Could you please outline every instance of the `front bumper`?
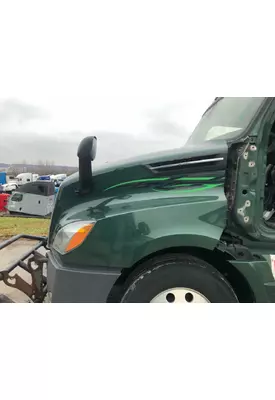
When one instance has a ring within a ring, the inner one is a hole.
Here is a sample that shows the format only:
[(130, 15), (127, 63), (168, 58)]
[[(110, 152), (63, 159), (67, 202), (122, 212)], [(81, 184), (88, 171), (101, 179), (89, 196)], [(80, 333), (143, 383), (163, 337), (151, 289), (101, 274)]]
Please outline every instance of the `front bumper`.
[(103, 303), (107, 302), (110, 293), (115, 283), (121, 274), (121, 271), (117, 269), (113, 270), (93, 267), (86, 269), (80, 268), (76, 266), (69, 267), (62, 265), (58, 258), (60, 258), (51, 251), (48, 254), (47, 277), (47, 286), (49, 301), (55, 303)]

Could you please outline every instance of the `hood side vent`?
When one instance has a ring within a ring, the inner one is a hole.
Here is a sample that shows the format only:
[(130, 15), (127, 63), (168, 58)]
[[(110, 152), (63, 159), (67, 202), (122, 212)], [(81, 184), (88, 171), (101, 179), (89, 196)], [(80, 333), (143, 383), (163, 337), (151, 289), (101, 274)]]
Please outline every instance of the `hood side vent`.
[(182, 171), (186, 172), (190, 171), (194, 172), (198, 171), (198, 172), (203, 170), (204, 172), (224, 169), (226, 165), (226, 160), (224, 155), (216, 154), (210, 155), (205, 156), (195, 157), (185, 159), (154, 163), (146, 166), (155, 174), (179, 173)]

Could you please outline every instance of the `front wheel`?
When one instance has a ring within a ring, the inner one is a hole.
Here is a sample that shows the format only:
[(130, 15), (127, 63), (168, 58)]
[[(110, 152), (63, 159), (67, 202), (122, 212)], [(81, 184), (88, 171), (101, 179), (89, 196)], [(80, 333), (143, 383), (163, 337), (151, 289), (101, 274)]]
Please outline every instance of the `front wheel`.
[(172, 254), (155, 258), (144, 263), (139, 270), (139, 273), (133, 273), (128, 279), (125, 285), (124, 295), (122, 297), (121, 302), (132, 303), (235, 303), (239, 301), (233, 289), (224, 277), (212, 266), (204, 261), (192, 256), (181, 254)]

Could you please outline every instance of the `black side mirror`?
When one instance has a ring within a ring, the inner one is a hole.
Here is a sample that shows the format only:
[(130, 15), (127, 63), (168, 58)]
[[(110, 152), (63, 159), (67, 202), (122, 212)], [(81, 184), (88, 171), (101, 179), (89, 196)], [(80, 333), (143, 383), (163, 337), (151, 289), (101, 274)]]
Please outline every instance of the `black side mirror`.
[(91, 162), (95, 160), (97, 149), (97, 138), (94, 136), (90, 136), (83, 139), (79, 145), (77, 155), (79, 159), (79, 175), (80, 189), (79, 193), (82, 194), (89, 193), (91, 189), (92, 183), (92, 167)]

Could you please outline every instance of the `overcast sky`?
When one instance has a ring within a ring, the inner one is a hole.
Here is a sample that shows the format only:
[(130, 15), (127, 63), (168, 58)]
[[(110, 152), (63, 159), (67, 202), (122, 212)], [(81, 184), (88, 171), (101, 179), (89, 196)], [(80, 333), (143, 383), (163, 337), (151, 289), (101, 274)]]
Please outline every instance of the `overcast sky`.
[[(24, 161), (52, 160), (57, 164), (77, 165), (76, 151), (79, 141), (88, 134), (96, 134), (98, 138), (97, 162), (102, 163), (160, 149), (182, 146), (204, 110), (216, 95), (190, 97), (177, 82), (182, 82), (183, 71), (179, 66), (175, 57), (182, 48), (182, 39), (175, 23), (164, 27), (161, 13), (167, 17), (167, 9), (158, 8), (159, 18), (152, 25), (148, 6), (143, 9), (141, 1), (139, 8), (129, 7), (127, 2), (100, 2), (91, 10), (88, 6), (89, 2), (41, 2), (27, 1), (16, 3), (16, 14), (14, 1), (0, 6), (0, 36), (6, 40), (1, 42), (0, 111), (0, 162), (14, 163)], [(124, 13), (114, 15), (119, 4), (123, 5)], [(195, 88), (196, 78), (194, 74), (191, 78)]]

